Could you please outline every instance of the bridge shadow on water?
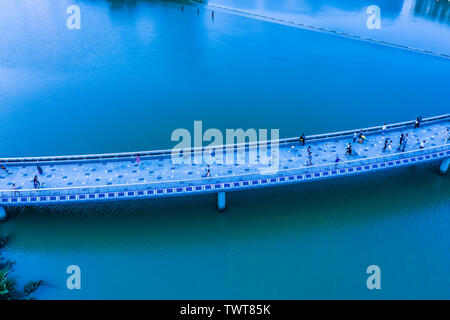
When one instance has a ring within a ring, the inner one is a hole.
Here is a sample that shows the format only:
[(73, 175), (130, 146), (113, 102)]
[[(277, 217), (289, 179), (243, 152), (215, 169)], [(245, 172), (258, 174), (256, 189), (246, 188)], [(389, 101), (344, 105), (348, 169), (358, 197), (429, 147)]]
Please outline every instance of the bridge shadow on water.
[[(412, 215), (420, 216), (428, 208), (449, 205), (450, 178), (437, 174), (436, 164), (423, 167), (415, 167), (338, 179), (272, 188), (227, 193), (227, 211), (220, 213), (216, 211), (216, 194), (188, 197), (56, 206), (19, 208), (9, 210), (10, 217), (4, 224), (4, 229), (13, 236), (10, 244), (29, 248), (40, 247), (50, 249), (53, 245), (67, 249), (97, 247), (149, 247), (181, 246), (187, 243), (208, 244), (240, 243), (257, 239), (270, 241), (272, 237), (298, 236), (326, 230), (337, 231), (363, 224), (382, 225), (384, 220), (399, 219)], [(26, 233), (27, 237), (19, 237), (20, 233)]]

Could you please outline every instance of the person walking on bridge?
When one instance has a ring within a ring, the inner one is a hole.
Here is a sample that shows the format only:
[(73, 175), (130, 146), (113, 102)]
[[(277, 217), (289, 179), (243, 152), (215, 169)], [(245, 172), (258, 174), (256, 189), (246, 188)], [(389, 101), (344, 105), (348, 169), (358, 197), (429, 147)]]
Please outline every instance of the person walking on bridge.
[(363, 144), (366, 138), (365, 135), (362, 135), (360, 139), (357, 141), (361, 144)]
[(420, 116), (418, 117), (417, 118), (415, 122), (415, 128), (419, 128), (422, 121), (422, 117)]
[(389, 140), (389, 138), (386, 138), (384, 144), (383, 151), (387, 151), (386, 150), (388, 146)]
[(14, 196), (19, 195), (21, 194), (19, 193), (21, 192), (17, 191), (17, 188), (14, 182), (12, 185), (13, 194)]
[(348, 155), (352, 155), (352, 148), (351, 143), (348, 143), (346, 149), (346, 154)]
[(402, 133), (400, 137), (399, 144), (399, 146), (397, 150), (400, 151), (402, 147), (404, 139), (405, 139), (405, 135)]
[(206, 177), (210, 177), (211, 176), (210, 171), (210, 167), (211, 166), (207, 165), (207, 170), (205, 178)]
[(408, 134), (406, 134), (404, 140), (403, 138), (402, 147), (401, 151), (403, 152), (405, 151), (408, 139), (407, 138)]
[(382, 127), (381, 132), (383, 136), (385, 132), (385, 131), (387, 127), (387, 126), (386, 122)]
[(39, 189), (40, 187), (41, 186), (39, 181), (37, 175), (35, 175), (33, 181), (34, 187), (35, 189)]
[(359, 136), (358, 143), (363, 144), (363, 143), (366, 138), (364, 134), (363, 135), (363, 130), (361, 130)]
[(299, 141), (300, 145), (304, 146), (305, 145), (305, 141), (306, 141), (304, 133), (300, 136)]

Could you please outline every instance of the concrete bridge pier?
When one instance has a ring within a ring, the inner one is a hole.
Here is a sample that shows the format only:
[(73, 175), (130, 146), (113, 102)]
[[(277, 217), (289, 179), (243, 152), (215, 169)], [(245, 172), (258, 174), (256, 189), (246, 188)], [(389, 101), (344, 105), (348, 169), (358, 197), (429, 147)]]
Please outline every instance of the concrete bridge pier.
[(217, 195), (217, 210), (220, 211), (225, 211), (226, 207), (226, 196), (225, 192), (219, 192)]
[(7, 217), (7, 215), (4, 207), (0, 207), (0, 221), (2, 221), (6, 219)]
[(446, 174), (449, 168), (450, 164), (450, 158), (448, 158), (444, 160), (443, 161), (441, 164), (440, 169), (440, 173), (444, 175)]

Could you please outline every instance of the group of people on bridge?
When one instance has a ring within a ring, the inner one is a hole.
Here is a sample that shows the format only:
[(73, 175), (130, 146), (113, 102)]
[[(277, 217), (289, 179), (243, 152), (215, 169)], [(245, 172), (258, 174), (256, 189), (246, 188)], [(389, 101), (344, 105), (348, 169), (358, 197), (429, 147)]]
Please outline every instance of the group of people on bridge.
[[(353, 134), (353, 138), (352, 142), (347, 143), (345, 148), (345, 152), (346, 156), (350, 156), (355, 155), (353, 150), (352, 143), (364, 144), (366, 140), (364, 130), (360, 129), (359, 134), (356, 130)], [(408, 133), (401, 133), (398, 147), (396, 152), (405, 152), (408, 144)], [(384, 142), (383, 152), (391, 151), (393, 142), (392, 139), (387, 137)], [(306, 162), (306, 166), (312, 166), (312, 155), (311, 146), (307, 146), (308, 159)], [(420, 128), (422, 123), (422, 117), (418, 116), (414, 122), (414, 128)], [(419, 149), (423, 149), (426, 145), (426, 140), (417, 139), (417, 145)], [(306, 137), (303, 133), (299, 138), (299, 143), (302, 147), (306, 145)], [(450, 132), (448, 128), (443, 142), (450, 143)], [(381, 134), (383, 137), (387, 128), (386, 122), (381, 128)], [(336, 164), (343, 161), (337, 154), (335, 161)], [(324, 151), (327, 152), (327, 144), (325, 143)]]
[[(363, 145), (366, 143), (366, 137), (364, 131), (362, 130), (353, 132), (353, 138), (351, 142), (346, 143), (345, 150), (345, 156), (350, 157), (357, 155), (358, 153), (354, 151), (352, 144), (357, 143)], [(408, 145), (409, 138), (409, 134), (401, 132), (398, 145), (396, 152), (405, 152)], [(39, 181), (38, 175), (43, 175), (43, 169), (38, 165), (36, 165), (37, 172), (32, 181), (34, 189), (39, 189), (45, 185)], [(384, 140), (384, 145), (381, 152), (390, 152), (392, 149), (393, 141), (391, 137), (386, 137)], [(313, 166), (313, 153), (312, 146), (308, 145), (306, 150), (307, 152), (307, 157), (306, 166)], [(422, 139), (417, 139), (416, 143), (419, 150), (425, 148), (427, 141)], [(302, 134), (298, 139), (300, 146), (305, 146), (307, 141), (305, 134)], [(420, 128), (422, 123), (422, 117), (418, 117), (414, 122), (414, 128)], [(444, 143), (450, 143), (450, 129), (447, 128), (445, 134)], [(16, 185), (16, 183), (11, 183), (14, 195), (20, 195), (19, 189)], [(209, 165), (207, 165), (204, 177), (208, 178), (211, 177), (211, 169)], [(6, 172), (7, 176), (11, 174), (4, 164), (0, 164), (0, 172), (2, 171)], [(385, 123), (380, 130), (382, 136), (384, 136), (387, 126)], [(344, 161), (337, 154), (334, 162), (337, 163)], [(327, 154), (328, 145), (326, 142), (321, 150)], [(136, 153), (136, 163), (138, 164), (141, 162), (140, 155)]]
[[(41, 184), (37, 175), (35, 175), (33, 179), (33, 183), (34, 189), (39, 189), (45, 184)], [(12, 189), (14, 195), (20, 195), (20, 192), (17, 190), (19, 189), (16, 185), (15, 183), (12, 183), (11, 189)], [(10, 173), (6, 167), (5, 165), (1, 164), (0, 166), (0, 170), (3, 170), (8, 176)], [(36, 168), (39, 174), (41, 175), (43, 174), (43, 170), (41, 166), (37, 165)]]

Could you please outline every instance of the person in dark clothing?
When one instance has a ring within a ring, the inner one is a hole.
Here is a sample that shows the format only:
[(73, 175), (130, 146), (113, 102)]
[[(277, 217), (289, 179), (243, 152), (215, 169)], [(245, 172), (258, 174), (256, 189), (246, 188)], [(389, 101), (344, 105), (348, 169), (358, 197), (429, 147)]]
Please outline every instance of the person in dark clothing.
[(40, 188), (40, 183), (37, 176), (36, 174), (33, 180), (34, 188), (36, 189)]
[(19, 190), (18, 192), (17, 189), (17, 188), (14, 182), (12, 185), (13, 195), (15, 196), (19, 196), (20, 194)]
[(359, 134), (358, 138), (361, 139), (363, 135), (363, 130), (361, 130)]
[(384, 145), (383, 150), (384, 151), (387, 149), (389, 141), (389, 138), (386, 138), (385, 141)]
[(422, 121), (422, 117), (420, 116), (416, 119), (415, 124), (415, 128), (419, 128)]
[(352, 147), (350, 143), (348, 143), (346, 150), (347, 155), (352, 155)]
[(404, 138), (402, 143), (402, 147), (401, 151), (404, 152), (406, 148), (408, 138), (407, 140), (407, 136), (404, 137), (406, 138)]
[(398, 150), (400, 150), (403, 144), (403, 140), (405, 139), (405, 135), (402, 133), (400, 137), (399, 145)]
[(306, 135), (302, 134), (299, 139), (299, 143), (303, 146), (305, 145), (305, 140), (306, 142), (305, 136)]

